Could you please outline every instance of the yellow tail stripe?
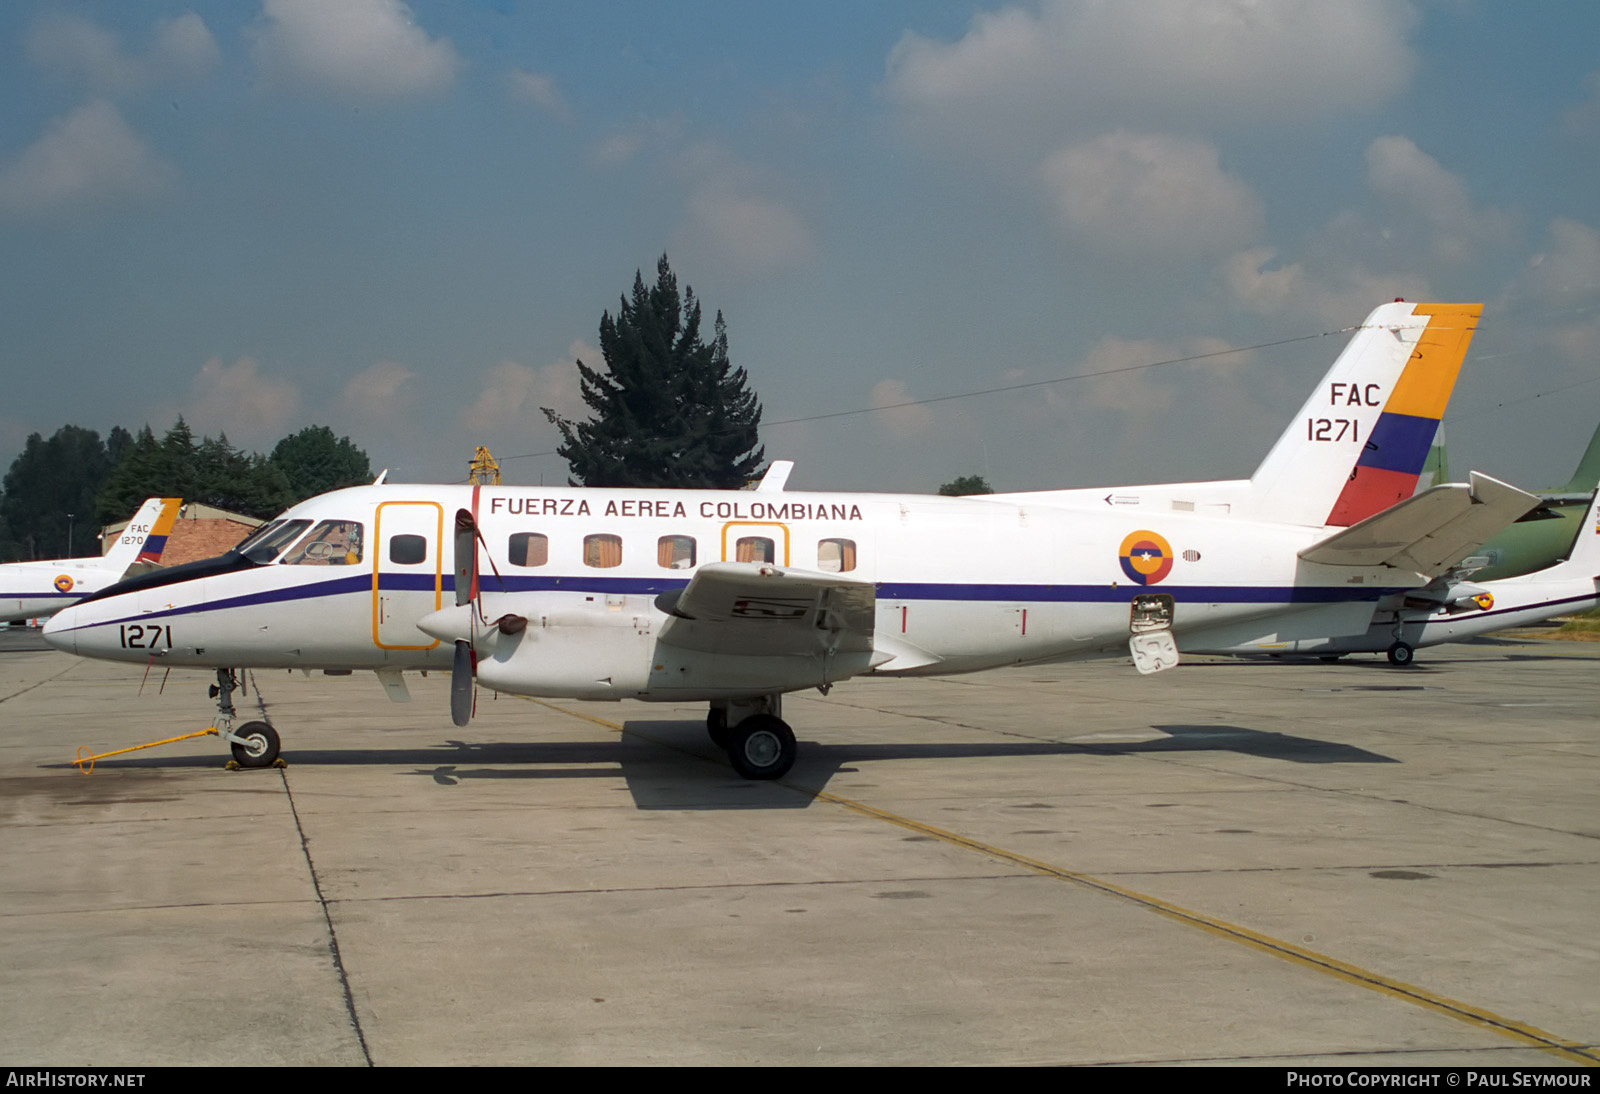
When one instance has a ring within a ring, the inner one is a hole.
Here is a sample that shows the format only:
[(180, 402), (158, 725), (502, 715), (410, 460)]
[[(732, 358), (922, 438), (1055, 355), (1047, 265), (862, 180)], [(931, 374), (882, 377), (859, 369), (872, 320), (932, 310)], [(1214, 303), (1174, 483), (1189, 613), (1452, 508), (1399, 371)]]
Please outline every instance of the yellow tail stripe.
[(1429, 317), (1429, 322), (1385, 407), (1384, 412), (1437, 420), (1442, 417), (1482, 311), (1482, 304), (1423, 304), (1414, 305), (1415, 314)]

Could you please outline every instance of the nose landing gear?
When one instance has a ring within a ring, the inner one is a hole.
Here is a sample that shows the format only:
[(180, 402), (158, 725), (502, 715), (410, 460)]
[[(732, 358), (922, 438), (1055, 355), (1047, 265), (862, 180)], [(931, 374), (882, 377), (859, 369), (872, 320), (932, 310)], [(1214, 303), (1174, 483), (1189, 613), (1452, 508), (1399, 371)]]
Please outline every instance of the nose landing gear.
[(209, 695), (218, 700), (218, 713), (215, 728), (219, 735), (229, 743), (234, 763), (241, 768), (263, 768), (272, 766), (278, 759), (280, 748), (279, 736), (273, 727), (265, 721), (254, 721), (243, 724), (235, 732), (233, 725), (236, 714), (231, 695), (239, 686), (239, 679), (234, 670), (219, 668), (216, 674), (218, 682), (209, 689)]

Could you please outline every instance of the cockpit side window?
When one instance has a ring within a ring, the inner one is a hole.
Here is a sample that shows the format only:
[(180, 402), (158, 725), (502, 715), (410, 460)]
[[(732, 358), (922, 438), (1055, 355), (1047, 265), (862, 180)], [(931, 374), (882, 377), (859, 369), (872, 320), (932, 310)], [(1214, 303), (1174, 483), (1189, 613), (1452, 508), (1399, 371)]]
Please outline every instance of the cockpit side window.
[(346, 520), (326, 520), (319, 523), (286, 553), (279, 564), (288, 565), (354, 565), (362, 560), (363, 525), (359, 522)]
[(310, 526), (310, 520), (276, 521), (252, 535), (236, 549), (249, 561), (259, 564), (269, 564), (291, 542)]

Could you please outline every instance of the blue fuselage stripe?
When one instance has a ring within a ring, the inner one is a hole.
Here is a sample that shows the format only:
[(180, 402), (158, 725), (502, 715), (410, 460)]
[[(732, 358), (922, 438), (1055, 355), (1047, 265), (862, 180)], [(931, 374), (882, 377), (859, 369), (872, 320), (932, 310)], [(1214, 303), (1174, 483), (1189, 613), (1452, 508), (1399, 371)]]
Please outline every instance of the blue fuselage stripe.
[[(1403, 589), (1362, 586), (1303, 587), (1187, 585), (1163, 584), (1158, 586), (970, 583), (884, 583), (877, 584), (876, 595), (880, 601), (1043, 603), (1079, 604), (1100, 603), (1128, 603), (1134, 595), (1152, 593), (1171, 595), (1176, 602), (1222, 604), (1317, 604), (1375, 600)], [(90, 624), (94, 626), (221, 612), (264, 605), (372, 593), (371, 571), (124, 616)], [(521, 576), (497, 577), (480, 577), (480, 590), (485, 593), (563, 592), (608, 595), (653, 595), (687, 586), (688, 578), (603, 578), (590, 575)], [(453, 575), (380, 573), (379, 590), (393, 592), (432, 592), (438, 583), (441, 598), (454, 593)]]

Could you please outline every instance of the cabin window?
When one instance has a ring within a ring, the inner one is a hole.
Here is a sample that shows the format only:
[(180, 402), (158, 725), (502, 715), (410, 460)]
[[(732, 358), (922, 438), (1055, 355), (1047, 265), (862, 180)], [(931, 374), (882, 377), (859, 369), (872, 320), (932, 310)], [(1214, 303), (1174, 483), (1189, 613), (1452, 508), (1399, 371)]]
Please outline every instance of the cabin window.
[(310, 526), (310, 520), (296, 520), (286, 522), (280, 521), (272, 523), (254, 533), (235, 549), (252, 562), (263, 564), (269, 563), (291, 542)]
[(620, 565), (622, 558), (622, 542), (619, 536), (608, 534), (592, 534), (584, 538), (584, 564), (589, 567), (598, 568), (612, 568)]
[(822, 539), (818, 545), (818, 568), (820, 572), (833, 573), (853, 571), (856, 567), (856, 546), (853, 540), (841, 538)]
[(741, 537), (736, 544), (736, 560), (742, 562), (760, 562), (771, 563), (775, 562), (775, 545), (772, 539), (764, 537)]
[(281, 560), (282, 565), (354, 565), (362, 560), (362, 523), (345, 520), (326, 520), (319, 523), (298, 542)]
[(658, 541), (658, 565), (663, 568), (674, 569), (690, 569), (696, 565), (696, 542), (693, 537), (680, 535), (660, 537)]
[(424, 536), (412, 534), (398, 534), (391, 537), (389, 544), (389, 559), (392, 563), (404, 565), (414, 565), (427, 561), (427, 542)]
[(537, 567), (545, 565), (548, 561), (548, 540), (545, 535), (536, 533), (513, 533), (509, 539), (508, 555), (510, 564), (521, 567)]

